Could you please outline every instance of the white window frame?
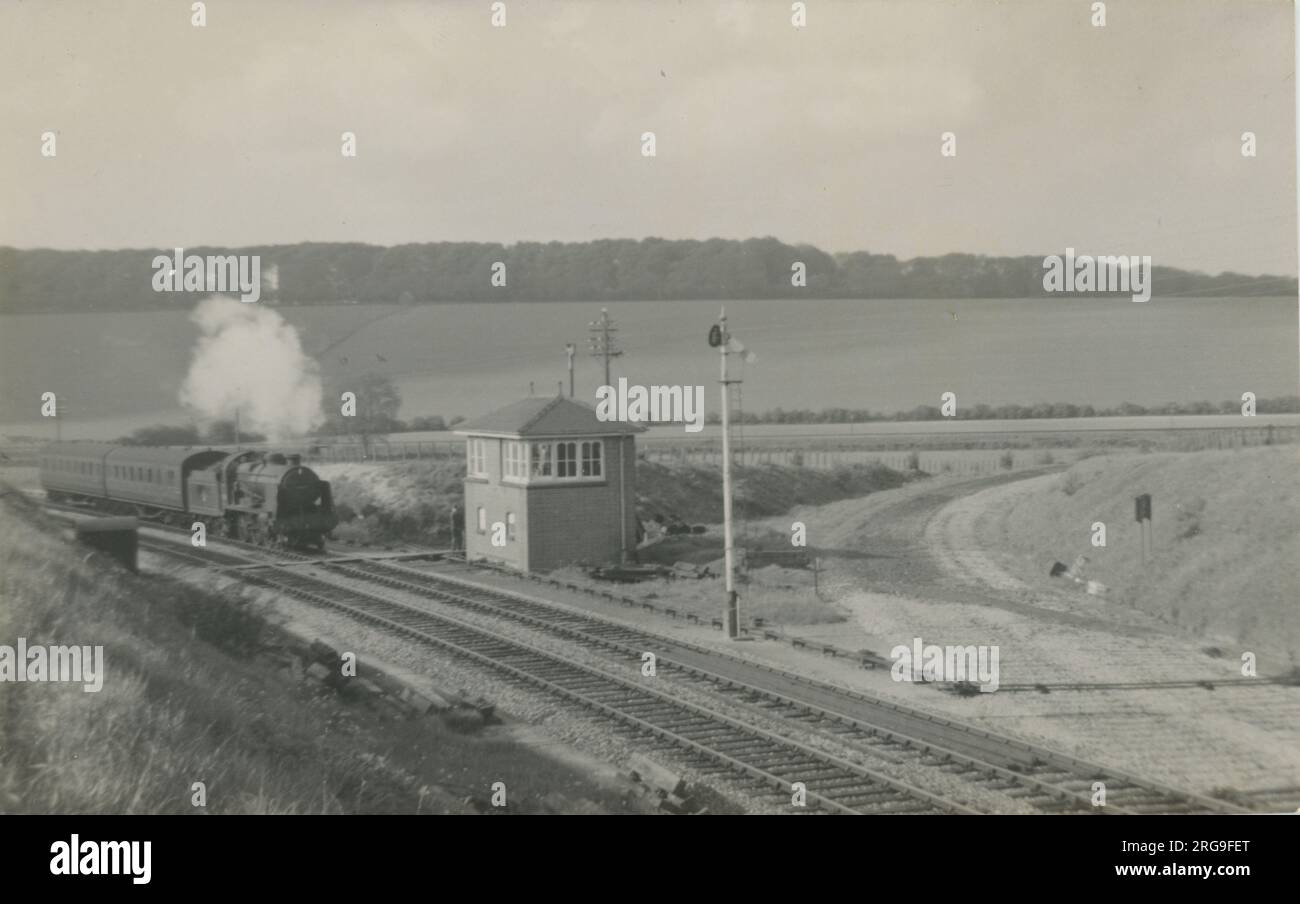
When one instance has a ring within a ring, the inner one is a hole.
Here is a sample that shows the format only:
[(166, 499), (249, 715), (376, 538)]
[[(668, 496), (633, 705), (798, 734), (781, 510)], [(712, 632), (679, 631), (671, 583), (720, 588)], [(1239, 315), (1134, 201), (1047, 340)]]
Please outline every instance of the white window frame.
[(509, 511), (506, 514), (506, 521), (507, 541), (517, 541), (517, 518), (515, 512)]
[[(534, 440), (519, 444), (524, 450), (524, 461), (527, 465), (526, 477), (510, 478), (512, 482), (527, 484), (586, 482), (606, 482), (605, 439), (579, 437), (572, 439)], [(594, 447), (598, 450), (593, 457), (590, 450)], [(561, 461), (561, 448), (565, 455)], [(568, 454), (571, 446), (572, 456)]]
[(579, 452), (579, 476), (585, 479), (604, 479), (604, 463), (603, 440), (597, 439), (581, 440)]
[(503, 480), (508, 480), (516, 482), (526, 482), (529, 476), (530, 460), (529, 444), (521, 440), (503, 440)]
[(485, 506), (479, 506), (477, 509), (477, 533), (483, 535), (487, 534), (487, 526), (488, 518)]
[(471, 437), (467, 441), (467, 474), (472, 477), (484, 478), (488, 477), (486, 454), (486, 439)]
[(555, 480), (569, 480), (576, 479), (579, 475), (578, 459), (580, 448), (577, 440), (558, 440), (553, 443), (555, 468)]
[(554, 479), (554, 463), (551, 442), (528, 442), (527, 446), (529, 451), (529, 464), (528, 481), (542, 481)]

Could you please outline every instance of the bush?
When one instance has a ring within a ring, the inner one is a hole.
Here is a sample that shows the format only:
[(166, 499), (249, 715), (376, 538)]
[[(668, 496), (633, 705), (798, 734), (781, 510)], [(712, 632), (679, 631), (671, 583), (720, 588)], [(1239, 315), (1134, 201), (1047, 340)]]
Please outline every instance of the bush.
[(350, 522), (338, 525), (331, 534), (331, 539), (338, 542), (361, 544), (371, 543), (371, 531), (364, 519), (355, 519)]
[(920, 467), (919, 451), (913, 450), (908, 453), (907, 460), (907, 469), (911, 471), (918, 471)]
[(999, 463), (1002, 468), (1009, 470), (1013, 468), (1014, 464), (1014, 458), (1013, 453), (1009, 450), (1003, 452), (999, 459)]
[(1200, 533), (1200, 518), (1204, 511), (1206, 503), (1202, 497), (1194, 497), (1184, 503), (1178, 504), (1175, 518), (1176, 530), (1176, 538), (1181, 539), (1188, 539)]
[(1063, 493), (1068, 496), (1072, 496), (1077, 490), (1083, 486), (1084, 481), (1077, 471), (1072, 469), (1063, 475), (1060, 486)]

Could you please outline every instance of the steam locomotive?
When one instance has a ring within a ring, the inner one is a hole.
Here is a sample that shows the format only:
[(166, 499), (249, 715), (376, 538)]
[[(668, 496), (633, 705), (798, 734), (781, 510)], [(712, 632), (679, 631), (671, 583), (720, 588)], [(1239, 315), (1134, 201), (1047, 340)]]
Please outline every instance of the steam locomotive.
[(208, 448), (127, 446), (66, 441), (46, 447), (40, 458), (40, 481), (50, 501), (89, 504), (105, 510), (188, 528), (196, 521), (204, 522), (209, 533), (269, 546), (286, 545), (323, 548), (325, 536), (337, 525), (330, 485), (301, 463), (300, 455), (246, 450), (234, 451)]

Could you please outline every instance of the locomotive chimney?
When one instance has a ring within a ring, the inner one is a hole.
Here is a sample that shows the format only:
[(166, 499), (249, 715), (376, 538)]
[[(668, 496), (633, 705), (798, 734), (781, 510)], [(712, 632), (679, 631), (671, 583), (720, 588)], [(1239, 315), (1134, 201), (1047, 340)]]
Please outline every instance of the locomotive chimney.
[(288, 463), (291, 467), (296, 468), (301, 467), (302, 458), (300, 454), (289, 454), (287, 458)]

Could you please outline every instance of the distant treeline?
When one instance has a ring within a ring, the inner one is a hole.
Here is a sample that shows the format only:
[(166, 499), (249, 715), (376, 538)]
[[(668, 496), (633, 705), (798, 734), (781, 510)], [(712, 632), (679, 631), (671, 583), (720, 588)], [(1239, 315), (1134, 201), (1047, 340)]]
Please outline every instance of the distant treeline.
[[(831, 255), (809, 245), (789, 245), (771, 237), (742, 240), (611, 239), (577, 243), (425, 243), (386, 247), (355, 243), (311, 243), (233, 248), (187, 247), (186, 255), (260, 255), (264, 304), (406, 303), (493, 300), (536, 301), (625, 301), (675, 299), (826, 298), (1001, 298), (1043, 296), (1043, 255), (996, 257), (958, 253), (905, 260), (864, 251)], [(152, 291), (153, 259), (175, 249), (72, 251), (0, 247), (0, 313), (148, 309), (174, 309), (183, 296)], [(1153, 277), (1154, 295), (1233, 296), (1297, 294), (1296, 278), (1222, 273), (1216, 276), (1155, 265)], [(806, 267), (806, 286), (792, 286), (792, 266), (799, 261)], [(505, 263), (505, 286), (492, 285), (492, 269), (495, 262)]]
[[(1114, 408), (1096, 408), (1065, 403), (1051, 404), (990, 406), (982, 404), (963, 410), (959, 405), (957, 419), (976, 420), (1002, 420), (1160, 415), (1240, 414), (1242, 402), (1225, 401), (1216, 405), (1208, 402), (1174, 403), (1149, 407), (1126, 402)], [(748, 412), (733, 413), (733, 422), (745, 424), (809, 424), (939, 420), (942, 416), (939, 407), (920, 406), (912, 410), (885, 414), (860, 409), (830, 408), (817, 411), (806, 409), (787, 410), (779, 408), (760, 413)], [(451, 430), (463, 421), (464, 417), (421, 416), (406, 420), (395, 418), (395, 408), (377, 414), (368, 420), (332, 418), (317, 431), (318, 436), (352, 436), (366, 442), (375, 435)], [(214, 445), (233, 444), (236, 440), (235, 423), (229, 420), (213, 422), (203, 432), (193, 425), (157, 425), (141, 428), (116, 442), (129, 445)], [(1300, 396), (1256, 400), (1256, 413), (1300, 413)], [(266, 436), (243, 430), (237, 438), (246, 443), (264, 442)], [(705, 423), (719, 424), (718, 413), (709, 413)]]
[[(1190, 403), (1170, 403), (1148, 406), (1125, 402), (1113, 408), (1101, 408), (1067, 403), (993, 406), (982, 404), (964, 408), (958, 403), (956, 418), (967, 420), (1002, 420), (1084, 418), (1100, 417), (1241, 414), (1242, 402), (1228, 400), (1217, 404), (1205, 401)], [(742, 412), (733, 419), (745, 424), (790, 424), (861, 423), (887, 421), (921, 421), (942, 419), (941, 408), (934, 406), (919, 406), (914, 409), (887, 414), (861, 409), (829, 408), (818, 411), (807, 409), (786, 410), (778, 408), (762, 412)], [(1300, 395), (1256, 400), (1256, 413), (1300, 413)], [(717, 424), (720, 420), (716, 412), (706, 416), (706, 423)]]

